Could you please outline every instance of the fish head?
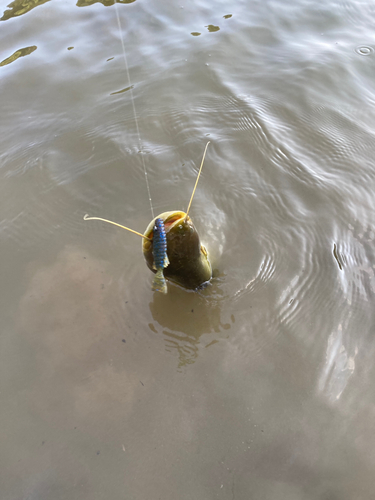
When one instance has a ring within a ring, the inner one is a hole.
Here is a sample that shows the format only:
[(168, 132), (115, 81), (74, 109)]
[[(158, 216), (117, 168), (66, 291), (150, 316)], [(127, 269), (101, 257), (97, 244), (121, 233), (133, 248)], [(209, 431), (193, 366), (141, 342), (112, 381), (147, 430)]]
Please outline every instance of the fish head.
[(142, 246), (143, 253), (148, 267), (154, 272), (153, 243), (153, 232), (156, 218), (163, 219), (166, 234), (167, 244), (167, 253), (169, 260), (169, 265), (164, 270), (164, 276), (169, 280), (187, 289), (196, 289), (211, 279), (212, 275), (212, 270), (207, 251), (205, 247), (201, 243), (199, 235), (191, 219), (185, 212), (179, 211), (171, 211), (160, 214), (151, 221), (143, 234), (152, 241), (143, 239)]

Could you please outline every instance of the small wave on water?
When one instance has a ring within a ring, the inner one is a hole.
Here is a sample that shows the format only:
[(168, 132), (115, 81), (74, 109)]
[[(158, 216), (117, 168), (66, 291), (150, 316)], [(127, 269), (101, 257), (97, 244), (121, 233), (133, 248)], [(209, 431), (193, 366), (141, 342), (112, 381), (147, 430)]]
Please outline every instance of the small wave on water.
[(370, 46), (366, 46), (362, 45), (357, 47), (356, 47), (355, 51), (360, 55), (364, 56), (368, 56), (373, 54), (374, 52), (374, 48)]

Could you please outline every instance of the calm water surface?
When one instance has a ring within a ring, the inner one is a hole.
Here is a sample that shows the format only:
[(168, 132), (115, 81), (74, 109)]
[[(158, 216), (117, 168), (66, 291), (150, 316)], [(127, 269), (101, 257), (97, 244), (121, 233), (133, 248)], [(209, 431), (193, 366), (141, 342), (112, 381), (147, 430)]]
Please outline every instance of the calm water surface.
[[(218, 1), (197, 0), (189, 3), (149, 0), (120, 2), (87, 0), (17, 0), (0, 4), (0, 128), (1, 347), (0, 352), (0, 488), (2, 500), (159, 500), (263, 499), (268, 500), (369, 500), (375, 489), (375, 367), (375, 249), (375, 104), (374, 1)], [(186, 209), (206, 141), (211, 140), (191, 215), (211, 255), (215, 276), (208, 288), (193, 294), (170, 284), (167, 296), (151, 292), (152, 277), (143, 260), (140, 238), (102, 222), (83, 222), (83, 214), (108, 218), (143, 232), (152, 218), (141, 158), (146, 164), (154, 212)], [(122, 42), (126, 52), (130, 81), (126, 71)], [(134, 117), (132, 96), (137, 114), (139, 135)]]

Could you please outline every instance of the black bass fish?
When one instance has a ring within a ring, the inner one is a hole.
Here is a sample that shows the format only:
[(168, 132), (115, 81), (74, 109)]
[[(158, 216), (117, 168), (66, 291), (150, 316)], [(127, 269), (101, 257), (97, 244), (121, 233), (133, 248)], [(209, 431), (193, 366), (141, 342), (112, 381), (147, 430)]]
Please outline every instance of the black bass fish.
[(197, 231), (192, 221), (185, 212), (179, 211), (173, 211), (160, 214), (156, 219), (152, 220), (145, 231), (142, 246), (143, 253), (148, 267), (155, 273), (156, 267), (153, 246), (153, 239), (155, 235), (154, 229), (156, 225), (156, 220), (160, 219), (163, 223), (168, 251), (169, 266), (163, 270), (163, 274), (168, 280), (188, 289), (194, 290), (199, 288), (211, 279), (212, 275), (212, 270), (207, 251), (201, 242)]

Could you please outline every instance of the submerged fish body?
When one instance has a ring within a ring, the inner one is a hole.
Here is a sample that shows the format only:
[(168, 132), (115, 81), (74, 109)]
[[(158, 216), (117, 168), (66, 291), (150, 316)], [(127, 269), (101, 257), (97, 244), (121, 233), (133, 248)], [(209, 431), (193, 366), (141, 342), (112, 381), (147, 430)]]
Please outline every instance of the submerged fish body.
[[(163, 223), (168, 254), (169, 266), (162, 269), (163, 277), (185, 288), (194, 290), (200, 287), (211, 279), (212, 275), (212, 270), (208, 255), (206, 248), (202, 245), (197, 231), (193, 223), (186, 213), (181, 211), (172, 211), (163, 213), (151, 221), (144, 234), (149, 240), (144, 239), (142, 243), (142, 248), (145, 259), (148, 266), (154, 273), (157, 272), (157, 265), (154, 248), (157, 244), (155, 241), (155, 230), (156, 222), (159, 218)], [(156, 236), (156, 241), (158, 241), (159, 234), (157, 229)]]
[(163, 293), (167, 293), (167, 286), (163, 271), (169, 265), (169, 261), (167, 253), (167, 242), (164, 224), (163, 220), (160, 218), (156, 218), (154, 222), (153, 235), (153, 246), (152, 251), (154, 262), (152, 267), (156, 270), (156, 274), (153, 282), (152, 289), (155, 291), (159, 291)]

